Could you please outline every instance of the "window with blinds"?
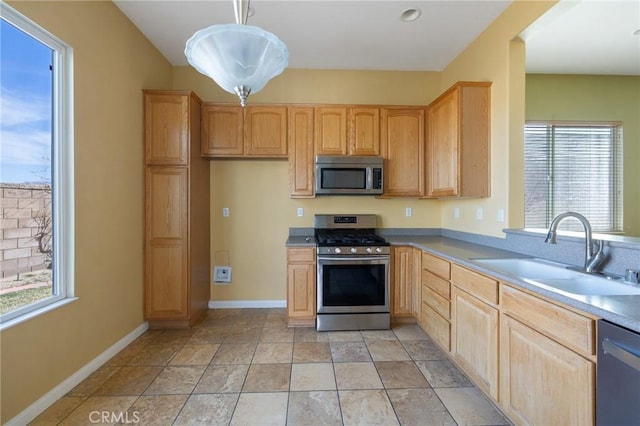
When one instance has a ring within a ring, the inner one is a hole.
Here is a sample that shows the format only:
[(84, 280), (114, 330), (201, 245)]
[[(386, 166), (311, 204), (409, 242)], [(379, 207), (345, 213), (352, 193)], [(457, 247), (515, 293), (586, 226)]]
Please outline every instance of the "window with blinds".
[[(615, 232), (623, 230), (622, 129), (621, 123), (580, 123), (528, 122), (525, 126), (525, 226), (529, 228), (548, 228), (552, 220), (556, 215), (566, 211), (577, 211), (588, 218), (595, 232)], [(582, 227), (578, 222), (573, 220), (561, 223), (562, 230), (581, 231)]]

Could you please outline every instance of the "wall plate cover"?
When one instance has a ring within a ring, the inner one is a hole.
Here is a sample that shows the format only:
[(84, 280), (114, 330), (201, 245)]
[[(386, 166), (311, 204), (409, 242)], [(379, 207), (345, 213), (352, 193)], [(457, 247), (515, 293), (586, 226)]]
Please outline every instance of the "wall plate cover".
[(214, 282), (219, 283), (230, 283), (231, 281), (231, 267), (229, 266), (218, 266), (214, 267)]

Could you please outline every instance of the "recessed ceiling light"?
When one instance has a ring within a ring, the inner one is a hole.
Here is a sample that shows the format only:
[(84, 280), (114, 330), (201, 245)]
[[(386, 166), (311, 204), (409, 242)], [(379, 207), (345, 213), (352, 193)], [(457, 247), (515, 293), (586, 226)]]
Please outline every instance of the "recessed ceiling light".
[(401, 13), (400, 19), (405, 22), (411, 22), (417, 20), (420, 16), (422, 11), (418, 8), (410, 8), (405, 10)]

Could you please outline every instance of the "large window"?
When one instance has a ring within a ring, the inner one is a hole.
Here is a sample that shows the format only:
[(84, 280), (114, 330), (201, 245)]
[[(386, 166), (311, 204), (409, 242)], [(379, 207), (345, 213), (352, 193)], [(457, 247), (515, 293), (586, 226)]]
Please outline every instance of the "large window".
[[(601, 232), (619, 232), (623, 230), (622, 169), (622, 126), (618, 123), (562, 123), (545, 122), (541, 123), (527, 123), (525, 127), (525, 227), (530, 228), (548, 228), (552, 220), (557, 214), (567, 211), (577, 211), (589, 219), (594, 231)], [(563, 223), (565, 229), (575, 231), (582, 230), (581, 225), (573, 220)]]
[(67, 44), (0, 1), (0, 86), (1, 94), (0, 117), (0, 237), (0, 320), (2, 328), (15, 324), (68, 301), (73, 298), (73, 191), (72, 50)]

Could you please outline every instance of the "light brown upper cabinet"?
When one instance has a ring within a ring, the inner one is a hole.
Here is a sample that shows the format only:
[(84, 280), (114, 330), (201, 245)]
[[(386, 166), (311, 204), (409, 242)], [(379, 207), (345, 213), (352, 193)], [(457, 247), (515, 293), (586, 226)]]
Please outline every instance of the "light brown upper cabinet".
[(490, 193), (490, 95), (491, 82), (458, 82), (440, 96), (429, 106), (428, 113), (429, 132), (427, 146), (427, 197), (488, 197)]
[(245, 131), (244, 146), (244, 155), (266, 157), (287, 157), (287, 107), (261, 106), (246, 107), (244, 126)]
[(348, 154), (353, 155), (376, 156), (380, 156), (380, 108), (357, 107), (359, 108), (349, 108), (349, 132), (348, 143), (349, 149)]
[(380, 156), (380, 108), (374, 107), (321, 106), (315, 108), (315, 155), (349, 155)]
[(422, 197), (425, 192), (424, 173), (425, 157), (425, 110), (421, 107), (413, 108), (381, 108), (381, 140), (382, 154), (385, 160), (384, 191), (383, 197)]
[(202, 155), (208, 157), (242, 157), (287, 158), (287, 106), (252, 106), (243, 108), (239, 106), (208, 104), (203, 104), (203, 116)]
[(177, 96), (170, 92), (155, 92), (144, 97), (145, 125), (145, 165), (176, 165), (187, 166), (189, 161), (189, 143), (176, 143), (176, 141), (188, 141), (189, 135), (189, 127), (183, 123), (188, 123), (189, 116), (190, 100), (189, 96)]
[(288, 109), (288, 134), (289, 156), (289, 194), (291, 198), (313, 198), (315, 194), (314, 191), (314, 144), (313, 142), (314, 108), (310, 107), (292, 107)]
[(347, 155), (347, 107), (330, 107), (315, 107), (314, 130), (315, 151), (316, 155)]

